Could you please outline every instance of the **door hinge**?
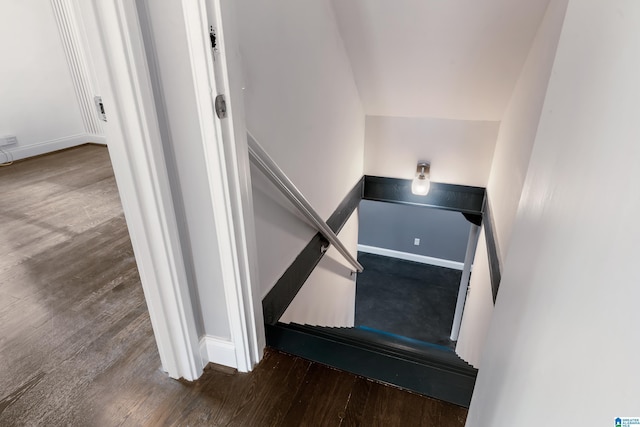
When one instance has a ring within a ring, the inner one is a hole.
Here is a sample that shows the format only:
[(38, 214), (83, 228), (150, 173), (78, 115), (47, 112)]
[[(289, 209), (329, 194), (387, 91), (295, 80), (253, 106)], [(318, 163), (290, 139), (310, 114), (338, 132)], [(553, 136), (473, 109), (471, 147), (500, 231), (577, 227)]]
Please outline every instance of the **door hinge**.
[(225, 96), (222, 94), (216, 96), (214, 104), (216, 113), (219, 119), (223, 119), (227, 117), (227, 110)]
[(107, 120), (103, 102), (101, 96), (94, 96), (94, 103), (95, 103), (98, 114), (98, 116), (102, 121), (107, 122)]

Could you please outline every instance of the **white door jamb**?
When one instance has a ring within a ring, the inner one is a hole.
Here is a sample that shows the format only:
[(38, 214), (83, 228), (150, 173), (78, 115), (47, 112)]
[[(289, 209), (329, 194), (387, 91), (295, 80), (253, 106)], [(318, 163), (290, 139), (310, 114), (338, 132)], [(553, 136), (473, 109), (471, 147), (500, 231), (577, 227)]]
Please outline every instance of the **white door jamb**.
[(91, 5), (99, 36), (91, 47), (97, 79), (105, 107), (108, 121), (105, 125), (108, 146), (133, 246), (154, 333), (163, 368), (171, 377), (193, 380), (200, 376), (205, 363), (201, 358), (192, 303), (190, 296), (163, 150), (138, 16), (134, 0), (92, 0)]
[[(228, 45), (223, 28), (234, 24), (230, 21), (222, 21), (218, 0), (214, 3), (216, 21), (211, 23), (205, 0), (183, 0), (182, 4), (189, 47), (189, 56), (193, 73), (195, 96), (197, 100), (202, 143), (206, 162), (217, 234), (231, 338), (235, 348), (237, 370), (244, 372), (250, 371), (261, 358), (264, 347), (264, 330), (261, 301), (254, 297), (260, 294), (251, 287), (257, 279), (255, 256), (255, 237), (248, 153), (246, 146), (246, 130), (242, 109), (238, 107), (238, 98), (242, 99), (242, 93), (234, 91), (230, 86), (225, 52)], [(217, 118), (214, 106), (215, 97), (219, 94), (224, 94), (226, 101), (226, 119)], [(215, 65), (209, 30), (211, 25), (215, 26), (217, 44)]]

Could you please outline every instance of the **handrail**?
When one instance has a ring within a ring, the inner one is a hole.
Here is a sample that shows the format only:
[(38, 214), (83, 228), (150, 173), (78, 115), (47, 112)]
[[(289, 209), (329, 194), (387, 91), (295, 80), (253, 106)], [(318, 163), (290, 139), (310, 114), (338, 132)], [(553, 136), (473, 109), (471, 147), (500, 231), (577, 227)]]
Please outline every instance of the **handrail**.
[(248, 147), (251, 160), (265, 175), (300, 211), (320, 232), (343, 256), (358, 272), (362, 272), (364, 268), (349, 252), (333, 231), (319, 215), (303, 195), (269, 155), (266, 152), (249, 132), (247, 132)]

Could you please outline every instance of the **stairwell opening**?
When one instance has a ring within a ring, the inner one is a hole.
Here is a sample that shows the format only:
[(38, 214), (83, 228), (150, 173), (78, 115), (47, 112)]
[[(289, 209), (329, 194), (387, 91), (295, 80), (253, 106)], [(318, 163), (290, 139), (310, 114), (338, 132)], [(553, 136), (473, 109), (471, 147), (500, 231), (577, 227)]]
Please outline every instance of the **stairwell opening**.
[(356, 285), (355, 328), (374, 330), (444, 347), (453, 350), (456, 342), (451, 339), (451, 332), (471, 225), (459, 212), (423, 207), (376, 201), (364, 200), (359, 205), (359, 230), (358, 259), (365, 268), (363, 273), (358, 274)]
[[(469, 406), (477, 371), (456, 355), (452, 343), (443, 338), (440, 343), (434, 338), (419, 336), (418, 339), (398, 334), (398, 330), (387, 331), (371, 327), (369, 321), (344, 327), (314, 324), (288, 319), (283, 315), (325, 254), (324, 249), (329, 242), (319, 232), (308, 244), (263, 299), (267, 345), (280, 350), (433, 397), (464, 406)], [(466, 222), (462, 230), (474, 230), (466, 221), (478, 226), (482, 220), (485, 192), (483, 188), (434, 183), (428, 196), (418, 198), (410, 193), (411, 180), (365, 176), (354, 187), (326, 222), (336, 234), (352, 218), (357, 207), (370, 202), (386, 202), (390, 205), (402, 205), (425, 212), (440, 212), (433, 209), (448, 211), (445, 215), (455, 214), (457, 219)], [(409, 291), (396, 307), (396, 311), (409, 311), (403, 306), (413, 294)], [(369, 265), (373, 277), (380, 278), (380, 262)], [(382, 296), (382, 307), (391, 306), (389, 297)], [(474, 256), (467, 250), (465, 256), (465, 267)], [(368, 273), (366, 265), (362, 277)], [(459, 273), (454, 271), (452, 277), (457, 277)], [(418, 312), (421, 304), (416, 304)], [(444, 320), (451, 315), (443, 315)]]

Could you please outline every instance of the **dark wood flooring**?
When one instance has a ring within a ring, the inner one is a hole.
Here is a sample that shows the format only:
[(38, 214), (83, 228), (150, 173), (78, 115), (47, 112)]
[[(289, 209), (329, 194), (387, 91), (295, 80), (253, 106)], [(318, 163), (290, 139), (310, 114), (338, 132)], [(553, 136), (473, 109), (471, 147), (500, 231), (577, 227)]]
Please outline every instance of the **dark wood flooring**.
[(0, 426), (92, 426), (139, 425), (332, 426), (342, 425), (383, 426), (463, 426), (467, 412), (463, 408), (402, 391), (270, 349), (254, 372), (246, 374), (211, 364), (197, 382), (171, 380), (160, 369), (160, 364), (139, 279), (107, 152), (105, 147), (89, 145), (0, 167)]

